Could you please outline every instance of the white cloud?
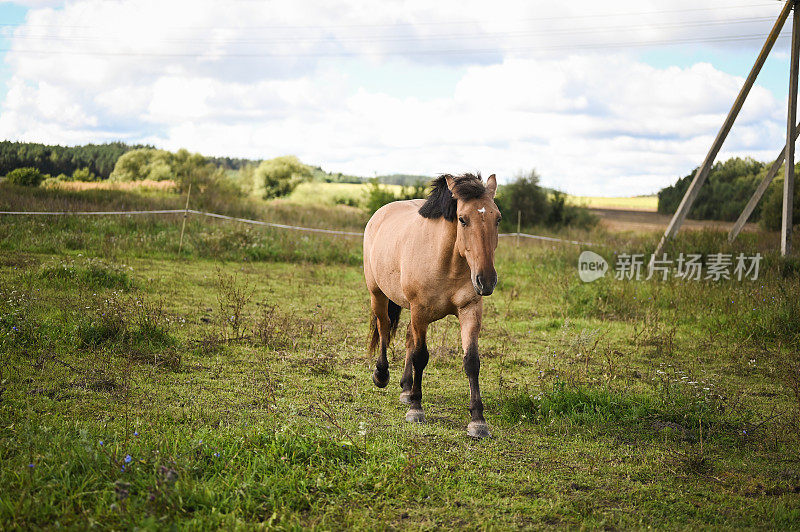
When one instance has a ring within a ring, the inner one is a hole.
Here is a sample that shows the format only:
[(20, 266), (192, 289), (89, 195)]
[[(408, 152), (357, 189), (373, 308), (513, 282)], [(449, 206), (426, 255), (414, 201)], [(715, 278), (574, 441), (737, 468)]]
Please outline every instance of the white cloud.
[[(578, 4), (510, 2), (500, 7), (483, 2), (329, 3), (324, 7), (291, 2), (132, 1), (75, 0), (58, 9), (31, 9), (26, 24), (15, 30), (6, 60), (13, 74), (0, 111), (0, 137), (69, 144), (117, 139), (152, 143), (171, 149), (182, 147), (208, 154), (262, 158), (291, 153), (327, 169), (367, 175), (394, 172), (433, 173), (477, 170), (509, 177), (517, 170), (536, 167), (545, 182), (575, 193), (619, 195), (652, 192), (700, 164), (743, 80), (702, 62), (687, 68), (656, 68), (636, 60), (631, 53), (607, 49), (535, 54), (523, 50), (576, 43), (611, 43), (626, 39), (650, 40), (680, 36), (688, 30), (675, 23), (690, 15), (707, 24), (705, 33), (718, 31), (714, 21), (735, 15), (725, 9), (698, 11), (706, 6), (682, 0), (670, 3), (668, 12), (628, 17), (581, 18), (597, 11), (597, 3)], [(723, 152), (772, 158), (782, 144), (784, 109), (768, 90), (755, 87)], [(426, 75), (436, 63), (462, 66), (460, 81), (426, 98), (424, 86), (432, 82)], [(403, 79), (382, 79), (377, 86), (420, 86), (413, 97), (377, 89), (370, 76), (370, 65), (381, 65), (380, 73), (402, 72)], [(666, 11), (660, 2), (617, 1), (603, 13)], [(764, 6), (736, 10), (739, 18), (764, 15)], [(484, 50), (472, 54), (426, 53), (467, 48)], [(344, 67), (349, 60), (361, 65), (358, 76)], [(633, 28), (623, 36), (619, 27)]]

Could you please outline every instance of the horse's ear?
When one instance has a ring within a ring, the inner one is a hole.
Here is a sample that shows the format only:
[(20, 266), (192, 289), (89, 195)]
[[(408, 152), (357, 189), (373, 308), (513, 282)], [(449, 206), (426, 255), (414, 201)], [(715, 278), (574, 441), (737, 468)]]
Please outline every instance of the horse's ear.
[(496, 193), (497, 187), (497, 183), (495, 174), (493, 174), (488, 177), (486, 184), (486, 188), (491, 197), (494, 198)]
[(444, 176), (446, 181), (447, 186), (451, 193), (454, 198), (458, 199), (455, 190), (455, 184), (456, 184), (454, 176), (447, 174)]

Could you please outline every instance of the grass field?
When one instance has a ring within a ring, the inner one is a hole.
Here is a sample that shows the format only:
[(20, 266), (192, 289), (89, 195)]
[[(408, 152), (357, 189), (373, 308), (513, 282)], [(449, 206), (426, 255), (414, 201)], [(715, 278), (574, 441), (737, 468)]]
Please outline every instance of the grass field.
[[(360, 269), (360, 239), (306, 235), (190, 219), (182, 252), (178, 254), (179, 219), (163, 218), (0, 218), (0, 528), (281, 528), (645, 528), (800, 528), (800, 305), (798, 261), (777, 258), (759, 235), (747, 235), (730, 247), (722, 234), (708, 231), (685, 233), (667, 251), (766, 253), (759, 281), (619, 281), (609, 277), (585, 285), (576, 277), (578, 247), (501, 241), (496, 262), (501, 284), (486, 301), (480, 381), (493, 438), (475, 442), (466, 436), (468, 389), (460, 358), (457, 321), (448, 319), (433, 325), (428, 335), (431, 354), (423, 391), (428, 422), (419, 426), (405, 423), (396, 383), (381, 391), (370, 382), (372, 361), (366, 354), (368, 301)], [(28, 192), (4, 188), (0, 203), (32, 209), (50, 206), (170, 205), (181, 198), (49, 191)], [(251, 214), (289, 222), (293, 215), (320, 226), (351, 228), (364, 221), (352, 208), (303, 206), (282, 200)], [(605, 244), (594, 249), (613, 263), (614, 252), (647, 252), (658, 235), (597, 232), (566, 235)], [(400, 379), (404, 335), (399, 334), (390, 353), (392, 381)]]
[(658, 203), (658, 197), (654, 195), (650, 196), (620, 197), (609, 197), (577, 196), (569, 195), (568, 200), (575, 205), (599, 209), (612, 209), (642, 211), (657, 211)]

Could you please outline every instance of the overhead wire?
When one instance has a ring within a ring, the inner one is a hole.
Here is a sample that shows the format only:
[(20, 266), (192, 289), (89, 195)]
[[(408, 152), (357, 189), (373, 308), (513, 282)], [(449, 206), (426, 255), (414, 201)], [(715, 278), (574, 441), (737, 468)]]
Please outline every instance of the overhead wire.
[[(730, 5), (702, 8), (690, 8), (646, 11), (636, 12), (619, 12), (613, 13), (607, 12), (578, 15), (562, 15), (543, 17), (524, 18), (514, 21), (520, 23), (557, 20), (591, 19), (617, 17), (644, 16), (662, 14), (728, 10), (763, 7), (775, 7), (775, 3), (767, 3)], [(277, 28), (300, 29), (325, 29), (371, 27), (393, 27), (431, 25), (454, 25), (475, 24), (481, 22), (474, 20), (422, 21), (413, 21), (389, 23), (327, 24), (299, 25), (280, 24), (260, 25), (213, 26), (217, 29), (273, 29)], [(24, 22), (18, 23), (0, 23), (0, 27), (13, 27), (17, 26), (38, 27), (73, 28), (81, 28), (96, 29), (100, 26), (92, 25), (28, 24)], [(208, 26), (169, 26), (168, 29), (208, 29)]]
[[(764, 22), (772, 22), (774, 17), (749, 17), (751, 18), (727, 19), (714, 21), (680, 22), (577, 28), (555, 28), (540, 30), (469, 33), (418, 35), (337, 36), (337, 42), (396, 42), (462, 39), (479, 39), (516, 38), (534, 37), (546, 35), (575, 35), (580, 34), (631, 31), (650, 29), (693, 28)], [(286, 36), (254, 39), (250, 38), (177, 38), (158, 38), (159, 42), (179, 43), (208, 42), (212, 40), (214, 44), (272, 44), (314, 42), (319, 40), (320, 36)], [(18, 34), (13, 38), (24, 40), (48, 40), (72, 42), (85, 42), (100, 41), (107, 45), (107, 38), (90, 35), (84, 36), (47, 34), (43, 35)]]
[[(631, 48), (710, 43), (746, 42), (763, 38), (763, 34), (740, 34), (643, 40), (630, 40), (611, 42), (553, 43), (524, 44), (520, 41), (549, 36), (569, 37), (605, 33), (623, 34), (647, 29), (656, 30), (682, 28), (693, 29), (772, 21), (774, 17), (742, 17), (707, 21), (675, 21), (605, 26), (496, 32), (446, 33), (427, 35), (346, 35), (333, 38), (329, 35), (301, 36), (273, 36), (268, 38), (168, 37), (143, 42), (150, 47), (165, 44), (200, 44), (217, 47), (209, 50), (165, 52), (124, 49), (114, 50), (108, 48), (116, 45), (124, 47), (129, 43), (110, 41), (94, 35), (36, 35), (17, 32), (13, 37), (14, 41), (90, 44), (101, 43), (105, 49), (79, 49), (64, 47), (53, 49), (24, 48), (15, 46), (0, 48), (0, 52), (9, 52), (23, 54), (68, 55), (110, 57), (114, 56), (217, 59), (230, 58), (339, 57), (350, 57), (368, 54), (379, 55), (442, 56), (457, 55), (562, 51)], [(309, 45), (319, 44), (322, 49), (289, 51), (277, 50), (219, 50), (220, 46), (279, 45)], [(645, 15), (759, 7), (776, 4), (750, 4), (717, 8), (696, 8), (620, 14), (606, 13), (604, 17)], [(429, 45), (448, 41), (467, 40), (485, 44), (478, 46), (436, 48)], [(323, 27), (329, 29), (362, 26), (342, 25), (323, 26), (279, 26), (284, 29), (291, 29)], [(359, 44), (389, 47), (384, 49), (352, 50), (345, 46)], [(560, 17), (543, 17), (529, 20), (573, 19), (589, 17), (589, 15)], [(485, 46), (500, 39), (511, 41), (506, 45)], [(393, 44), (415, 45), (401, 49), (391, 48)], [(400, 27), (409, 23), (396, 23), (393, 27)], [(323, 49), (332, 45), (336, 49)], [(218, 28), (205, 28), (210, 31)]]

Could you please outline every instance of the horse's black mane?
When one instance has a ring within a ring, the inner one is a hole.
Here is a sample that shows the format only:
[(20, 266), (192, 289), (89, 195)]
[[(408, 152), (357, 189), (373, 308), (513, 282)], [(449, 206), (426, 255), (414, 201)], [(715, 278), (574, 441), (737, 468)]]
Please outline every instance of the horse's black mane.
[(479, 198), (485, 194), (486, 190), (479, 173), (475, 175), (467, 173), (457, 176), (446, 174), (441, 175), (431, 182), (432, 191), (425, 202), (418, 211), (421, 216), (432, 219), (443, 217), (448, 221), (454, 221), (456, 217), (457, 202), (447, 185), (447, 177), (453, 179), (455, 183), (454, 188), (457, 196), (463, 200)]

